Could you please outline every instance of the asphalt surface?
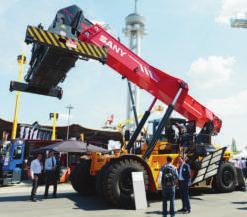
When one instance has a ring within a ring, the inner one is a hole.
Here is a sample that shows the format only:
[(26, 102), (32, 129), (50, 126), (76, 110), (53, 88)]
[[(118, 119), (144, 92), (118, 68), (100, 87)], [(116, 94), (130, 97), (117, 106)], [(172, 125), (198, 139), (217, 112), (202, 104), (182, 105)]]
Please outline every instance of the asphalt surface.
[[(43, 199), (44, 186), (38, 189), (38, 202), (33, 202), (29, 201), (31, 186), (27, 185), (19, 185), (7, 187), (0, 187), (0, 217), (61, 217), (77, 217), (82, 216), (89, 217), (93, 216), (102, 217), (109, 217), (113, 216), (120, 217), (140, 216), (153, 217), (162, 216), (160, 197), (156, 195), (151, 197), (149, 201), (149, 207), (145, 210), (126, 210), (116, 209), (111, 207), (103, 201), (96, 197), (80, 197), (72, 188), (69, 184), (63, 184), (58, 186), (58, 198), (53, 198)], [(192, 210), (191, 214), (178, 214), (175, 216), (206, 217), (247, 217), (247, 192), (236, 192), (225, 194), (216, 194), (209, 189), (198, 189), (191, 192), (191, 198)], [(181, 209), (181, 203), (179, 199), (176, 199), (176, 209)]]

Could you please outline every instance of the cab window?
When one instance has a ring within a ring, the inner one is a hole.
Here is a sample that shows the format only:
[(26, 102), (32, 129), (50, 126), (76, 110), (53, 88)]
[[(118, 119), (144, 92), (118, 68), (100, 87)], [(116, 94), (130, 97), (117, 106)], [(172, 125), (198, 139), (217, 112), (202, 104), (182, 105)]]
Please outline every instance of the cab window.
[(22, 146), (16, 146), (14, 150), (13, 159), (20, 159), (22, 155)]

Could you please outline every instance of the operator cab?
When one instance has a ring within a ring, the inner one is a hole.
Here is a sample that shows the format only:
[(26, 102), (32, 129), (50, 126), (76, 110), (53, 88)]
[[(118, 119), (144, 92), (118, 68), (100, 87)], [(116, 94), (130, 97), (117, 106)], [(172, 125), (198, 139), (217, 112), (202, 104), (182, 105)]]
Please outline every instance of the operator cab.
[(56, 32), (57, 34), (72, 38), (76, 40), (78, 35), (82, 30), (82, 25), (81, 27), (80, 23), (83, 22), (84, 18), (82, 10), (77, 6), (75, 5), (74, 5), (61, 9), (58, 11), (52, 24), (49, 28), (48, 30), (52, 32)]
[[(159, 141), (156, 145), (155, 149), (153, 150), (156, 151), (158, 155), (159, 154), (174, 154), (179, 152), (181, 145), (183, 145), (190, 146), (187, 144), (190, 144), (193, 140), (196, 127), (195, 126), (195, 122), (189, 121), (184, 120), (186, 119), (176, 118), (170, 118), (163, 131), (159, 138)], [(155, 131), (156, 131), (160, 121), (160, 119), (156, 119), (148, 122), (151, 124), (152, 132), (147, 138), (147, 143), (149, 143)]]

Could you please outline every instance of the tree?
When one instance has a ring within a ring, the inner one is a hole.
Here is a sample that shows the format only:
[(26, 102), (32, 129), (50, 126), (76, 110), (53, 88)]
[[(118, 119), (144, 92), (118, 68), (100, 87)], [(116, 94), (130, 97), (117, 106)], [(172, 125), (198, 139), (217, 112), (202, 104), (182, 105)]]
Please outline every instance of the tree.
[(235, 138), (232, 138), (231, 151), (232, 149), (233, 154), (237, 154), (240, 152), (237, 150), (237, 146)]

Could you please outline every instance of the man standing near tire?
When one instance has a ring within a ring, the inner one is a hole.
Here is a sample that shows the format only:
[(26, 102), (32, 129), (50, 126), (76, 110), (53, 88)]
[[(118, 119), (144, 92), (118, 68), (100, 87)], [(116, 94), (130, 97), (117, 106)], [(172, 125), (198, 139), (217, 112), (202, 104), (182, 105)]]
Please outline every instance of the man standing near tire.
[(40, 154), (38, 154), (36, 158), (37, 159), (35, 159), (31, 162), (30, 169), (31, 177), (32, 181), (32, 185), (31, 196), (31, 201), (36, 202), (36, 198), (35, 197), (37, 190), (38, 186), (38, 182), (41, 174), (42, 168), (41, 159), (42, 161), (42, 155)]
[(172, 164), (172, 159), (169, 155), (167, 158), (167, 162), (161, 169), (159, 176), (159, 180), (160, 186), (162, 187), (162, 191), (163, 211), (163, 217), (167, 217), (167, 201), (170, 200), (170, 213), (171, 217), (174, 217), (175, 215), (175, 206), (174, 208), (175, 192), (176, 182), (178, 178), (178, 174), (177, 170)]
[(185, 163), (184, 159), (180, 156), (178, 159), (179, 165), (178, 174), (179, 184), (179, 188), (181, 196), (182, 204), (182, 209), (178, 210), (178, 212), (186, 213), (190, 213), (191, 212), (191, 208), (189, 196), (189, 186), (191, 183), (191, 175), (190, 166), (186, 163)]
[(45, 186), (45, 192), (44, 197), (47, 198), (48, 196), (48, 192), (50, 184), (52, 184), (54, 189), (53, 190), (53, 197), (56, 198), (57, 196), (57, 171), (56, 173), (57, 166), (56, 157), (55, 159), (54, 152), (52, 151), (50, 151), (48, 155), (48, 157), (45, 161), (45, 171), (46, 177)]

